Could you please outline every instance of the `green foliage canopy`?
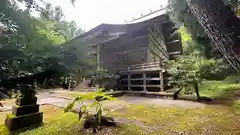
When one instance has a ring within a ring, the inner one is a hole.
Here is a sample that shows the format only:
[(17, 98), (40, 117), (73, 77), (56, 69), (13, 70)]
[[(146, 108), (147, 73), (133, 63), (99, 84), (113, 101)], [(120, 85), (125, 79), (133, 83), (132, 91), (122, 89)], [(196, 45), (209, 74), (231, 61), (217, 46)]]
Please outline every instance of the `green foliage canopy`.
[(191, 12), (185, 0), (168, 0), (169, 4), (168, 5), (171, 16), (174, 21), (184, 26), (189, 33), (190, 33), (193, 40), (196, 44), (195, 49), (199, 50), (200, 53), (207, 58), (210, 58), (219, 57), (219, 53), (218, 52), (213, 46), (210, 40), (206, 34), (203, 28), (198, 22), (196, 18)]
[(192, 85), (193, 82), (197, 82), (199, 83), (204, 79), (208, 78), (209, 76), (217, 73), (226, 67), (223, 67), (225, 66), (221, 64), (222, 62), (219, 58), (218, 60), (214, 59), (207, 59), (203, 56), (201, 56), (199, 51), (194, 48), (195, 44), (191, 37), (185, 29), (186, 28), (182, 27), (179, 30), (183, 38), (182, 37), (183, 49), (183, 55), (179, 57), (174, 60), (168, 62), (166, 65), (167, 72), (170, 74), (169, 81), (169, 85), (173, 85), (178, 87)]
[[(64, 74), (62, 75), (69, 75), (79, 73), (86, 73), (90, 72), (86, 70), (90, 69), (93, 65), (89, 56), (87, 58), (86, 47), (83, 41), (67, 43), (70, 40), (83, 31), (77, 28), (75, 21), (68, 22), (63, 19), (63, 13), (60, 7), (53, 7), (47, 3), (42, 7), (33, 0), (14, 1), (6, 0), (2, 0), (0, 7), (0, 53), (1, 57), (0, 62), (0, 80), (18, 76), (22, 74), (33, 73), (39, 72), (46, 69), (51, 68), (58, 70)], [(32, 11), (40, 13), (40, 17), (34, 17), (30, 15)], [(19, 6), (19, 2), (25, 5), (27, 7), (24, 9)], [(79, 76), (83, 76), (83, 74), (78, 74)], [(45, 16), (41, 15), (45, 13)]]

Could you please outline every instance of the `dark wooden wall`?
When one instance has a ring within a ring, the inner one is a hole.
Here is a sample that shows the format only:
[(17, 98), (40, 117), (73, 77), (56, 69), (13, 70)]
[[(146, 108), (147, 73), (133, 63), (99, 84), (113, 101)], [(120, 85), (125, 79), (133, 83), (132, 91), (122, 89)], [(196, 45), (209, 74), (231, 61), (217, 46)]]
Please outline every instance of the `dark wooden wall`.
[(169, 20), (165, 20), (164, 23), (160, 22), (146, 26), (131, 32), (122, 35), (118, 38), (114, 40), (109, 41), (100, 45), (100, 55), (101, 67), (102, 67), (110, 71), (132, 65), (145, 63), (150, 62), (159, 62), (167, 60), (170, 58), (169, 53), (180, 51), (181, 53), (182, 49), (181, 43), (178, 32), (176, 32), (177, 28), (174, 23)]
[(148, 41), (148, 32), (146, 28), (144, 28), (133, 32), (125, 34), (121, 36), (117, 39), (106, 43), (101, 46), (100, 54), (101, 60), (102, 62), (103, 60), (103, 67), (104, 67), (109, 70), (114, 69), (125, 67), (129, 65), (139, 64), (148, 62), (147, 61)]

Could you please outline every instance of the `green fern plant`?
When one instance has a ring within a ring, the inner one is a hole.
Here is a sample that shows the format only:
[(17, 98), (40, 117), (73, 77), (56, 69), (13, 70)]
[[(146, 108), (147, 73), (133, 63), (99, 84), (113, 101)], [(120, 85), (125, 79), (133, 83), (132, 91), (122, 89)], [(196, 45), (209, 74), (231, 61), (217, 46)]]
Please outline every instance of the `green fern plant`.
[[(113, 100), (117, 99), (115, 98), (110, 95), (106, 95), (105, 93), (101, 92), (103, 89), (104, 88), (99, 88), (97, 92), (95, 92), (87, 93), (87, 94), (76, 97), (74, 100), (65, 107), (64, 112), (68, 112), (72, 110), (76, 103), (81, 103), (81, 105), (78, 112), (79, 116), (79, 120), (81, 120), (85, 114), (85, 116), (89, 116), (89, 107), (95, 107), (96, 109), (96, 114), (92, 114), (97, 116), (97, 123), (101, 123), (101, 119), (103, 115), (103, 111), (105, 111), (108, 109), (104, 109), (102, 104), (101, 101), (108, 100)], [(84, 105), (83, 102), (85, 100), (94, 100), (94, 102), (92, 104), (88, 105)]]

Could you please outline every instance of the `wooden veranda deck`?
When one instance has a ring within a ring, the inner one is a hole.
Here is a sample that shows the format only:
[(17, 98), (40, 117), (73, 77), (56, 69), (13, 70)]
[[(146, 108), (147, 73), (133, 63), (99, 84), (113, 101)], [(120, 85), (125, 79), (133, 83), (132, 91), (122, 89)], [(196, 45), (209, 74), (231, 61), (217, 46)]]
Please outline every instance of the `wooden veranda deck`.
[(116, 71), (120, 74), (121, 74), (120, 85), (122, 90), (132, 91), (145, 92), (158, 92), (162, 91), (163, 93), (164, 89), (163, 72), (165, 71), (162, 65), (162, 63), (158, 62), (150, 62), (152, 63), (147, 63), (132, 65), (125, 68), (121, 68)]

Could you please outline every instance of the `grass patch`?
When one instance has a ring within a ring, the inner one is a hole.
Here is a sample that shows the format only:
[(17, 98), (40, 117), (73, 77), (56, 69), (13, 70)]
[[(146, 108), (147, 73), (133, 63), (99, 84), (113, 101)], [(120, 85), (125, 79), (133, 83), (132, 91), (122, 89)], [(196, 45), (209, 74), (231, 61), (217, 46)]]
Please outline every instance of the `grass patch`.
[(65, 135), (69, 133), (70, 133), (71, 129), (78, 123), (78, 119), (76, 114), (70, 113), (65, 113), (65, 114), (57, 119), (50, 122), (38, 128), (24, 132), (25, 133), (21, 133), (18, 135)]
[[(87, 135), (91, 134), (92, 130), (89, 130), (81, 131), (82, 126), (81, 122), (78, 121), (78, 118), (76, 114), (70, 113), (66, 113), (66, 115), (65, 115), (61, 118), (59, 120), (53, 121), (39, 128), (32, 130), (19, 134), (20, 135), (63, 135)], [(128, 125), (124, 124), (116, 128), (106, 128), (101, 130), (94, 135), (101, 135), (105, 134), (114, 135), (127, 135), (125, 134), (131, 135), (142, 134), (143, 131), (138, 127), (134, 125)]]
[(0, 125), (0, 135), (10, 135), (11, 134), (5, 126), (6, 125)]
[[(152, 134), (182, 134), (192, 134), (196, 135), (204, 134), (219, 135), (217, 134), (225, 135), (232, 134), (236, 135), (240, 134), (240, 123), (238, 123), (239, 117), (232, 112), (230, 107), (220, 106), (208, 106), (204, 108), (194, 109), (186, 109), (174, 107), (165, 107), (147, 106), (147, 107), (131, 105), (120, 112), (112, 112), (111, 115), (115, 117), (129, 119), (135, 121), (139, 121), (147, 127), (144, 131), (148, 131)], [(150, 129), (153, 128), (155, 129)]]
[(44, 123), (47, 123), (54, 120), (58, 119), (64, 115), (65, 115), (65, 114), (62, 109), (63, 108), (56, 107), (58, 106), (48, 105), (42, 105), (44, 106), (40, 106), (40, 112), (43, 112)]
[[(211, 135), (230, 135), (228, 134), (236, 135), (240, 135), (240, 119), (238, 115), (232, 111), (231, 107), (216, 105), (206, 105), (206, 107), (196, 108), (192, 109), (188, 108), (168, 107), (162, 107), (151, 105), (146, 106), (140, 105), (128, 105), (124, 108), (113, 112), (109, 112), (108, 115), (113, 117), (117, 119), (122, 119), (123, 121), (118, 127), (114, 128), (105, 128), (99, 131), (96, 135), (101, 135), (105, 134), (112, 135), (124, 135), (149, 134), (153, 135), (166, 134), (191, 134), (198, 135), (202, 134)], [(87, 135), (91, 134), (92, 130), (87, 130), (81, 131), (82, 125), (78, 120), (78, 115), (71, 113), (63, 113), (63, 110), (58, 108), (54, 111), (54, 107), (50, 106), (46, 106), (41, 108), (44, 113), (45, 124), (38, 128), (26, 131), (27, 132), (20, 133), (20, 135)], [(0, 133), (6, 133), (1, 135), (10, 135), (6, 129), (5, 131), (3, 126), (0, 126)], [(240, 104), (236, 102), (236, 108), (240, 107)]]
[[(11, 113), (11, 111), (6, 111), (4, 112), (0, 112), (0, 125), (4, 124), (4, 120), (5, 120), (7, 114)], [(0, 131), (1, 131), (1, 130), (0, 129)]]
[[(61, 108), (51, 105), (44, 105), (40, 106), (40, 112), (43, 112), (44, 114), (44, 123), (46, 123), (46, 124), (50, 122), (58, 119), (65, 115), (65, 114)], [(8, 111), (4, 112), (0, 112), (0, 135), (9, 135), (6, 133), (9, 133), (5, 126), (4, 127), (4, 122), (7, 115), (12, 116), (11, 111)]]
[[(199, 93), (203, 100), (209, 98), (213, 99), (219, 102), (220, 103), (226, 104), (230, 104), (236, 100), (240, 97), (240, 83), (236, 83), (236, 82), (230, 79), (225, 79), (227, 80), (219, 81), (204, 81), (199, 84)], [(192, 94), (185, 94), (185, 90), (183, 89), (180, 94), (179, 97), (179, 99), (194, 101), (196, 101), (198, 100), (195, 92), (193, 88), (191, 87), (192, 91)]]
[[(44, 113), (45, 124), (43, 126), (20, 133), (19, 135), (86, 135), (90, 133), (91, 135), (92, 130), (79, 131), (82, 127), (82, 122), (78, 122), (78, 117), (76, 114), (72, 113), (63, 113), (62, 109), (61, 112), (56, 114), (61, 116), (54, 116), (54, 114), (52, 114), (48, 113), (52, 111), (49, 110), (54, 110), (54, 108), (50, 106), (46, 106), (41, 109)], [(108, 134), (117, 135), (115, 134), (122, 135), (127, 135), (125, 134), (131, 135), (142, 134), (144, 131), (140, 128), (135, 125), (131, 124), (121, 124), (119, 127), (115, 128), (105, 128), (97, 133), (97, 135)], [(0, 135), (10, 135), (10, 134), (4, 125), (0, 125)], [(46, 116), (48, 115), (53, 115), (51, 116)]]
[(225, 81), (204, 81), (200, 86), (200, 94), (203, 96), (211, 97), (215, 98), (230, 99), (234, 98), (235, 97), (240, 96), (240, 92), (238, 92), (240, 89), (240, 83), (235, 83), (237, 84), (231, 83), (229, 83)]

